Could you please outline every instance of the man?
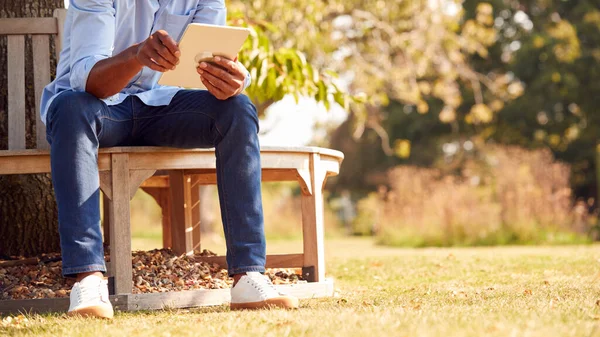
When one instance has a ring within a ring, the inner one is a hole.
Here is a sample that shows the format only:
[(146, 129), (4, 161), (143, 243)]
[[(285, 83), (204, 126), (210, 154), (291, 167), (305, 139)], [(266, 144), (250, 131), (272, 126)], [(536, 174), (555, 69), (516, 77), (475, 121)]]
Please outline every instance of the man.
[(48, 140), (51, 145), (51, 160), (52, 176), (59, 212), (59, 229), (63, 259), (63, 276), (78, 278), (71, 292), (69, 313), (107, 318), (113, 318), (113, 309), (108, 299), (107, 283), (102, 276), (105, 271), (100, 223), (97, 153), (99, 147), (122, 146), (168, 146), (184, 148), (215, 147), (219, 196), (227, 248), (228, 271), (233, 278), (231, 309), (259, 308), (270, 306), (293, 308), (299, 306), (296, 298), (278, 293), (263, 272), (266, 258), (261, 195), (261, 174), (257, 111), (247, 97), (241, 94), (251, 81), (248, 72), (239, 62), (222, 58), (215, 58), (216, 65), (202, 62), (191, 76), (199, 76), (208, 90), (184, 90), (180, 88), (157, 86), (160, 73), (174, 69), (179, 61), (180, 51), (176, 42), (190, 22), (225, 25), (226, 8), (223, 0), (71, 0), (65, 25), (64, 45), (58, 66), (56, 80), (45, 88), (42, 98), (42, 120), (46, 122)]

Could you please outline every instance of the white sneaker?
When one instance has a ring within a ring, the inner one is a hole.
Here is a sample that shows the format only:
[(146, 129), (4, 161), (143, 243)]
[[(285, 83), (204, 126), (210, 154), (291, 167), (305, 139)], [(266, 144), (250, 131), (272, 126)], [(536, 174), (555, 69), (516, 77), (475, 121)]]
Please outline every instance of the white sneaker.
[(273, 285), (268, 277), (258, 272), (247, 272), (245, 276), (244, 274), (237, 283), (231, 290), (231, 302), (230, 306), (231, 310), (252, 309), (257, 309), (270, 307), (290, 309), (298, 308), (299, 302), (296, 297), (291, 296), (280, 293)]
[(70, 294), (70, 306), (68, 311), (68, 315), (79, 315), (89, 317), (94, 317), (112, 319), (114, 315), (113, 307), (109, 300), (108, 291), (108, 281), (96, 275), (91, 275), (86, 277), (79, 282), (75, 283)]

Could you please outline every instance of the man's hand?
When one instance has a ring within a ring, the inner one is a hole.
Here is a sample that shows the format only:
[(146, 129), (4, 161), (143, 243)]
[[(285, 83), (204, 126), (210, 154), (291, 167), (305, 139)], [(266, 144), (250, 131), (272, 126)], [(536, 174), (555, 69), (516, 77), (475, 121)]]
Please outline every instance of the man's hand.
[(137, 61), (142, 65), (160, 72), (164, 72), (175, 69), (175, 67), (179, 62), (179, 58), (181, 54), (176, 42), (169, 36), (167, 32), (163, 30), (159, 30), (153, 34), (143, 42), (138, 45), (136, 56)]
[(201, 81), (212, 94), (219, 100), (224, 100), (237, 95), (243, 91), (245, 80), (248, 74), (245, 68), (241, 66), (238, 62), (230, 60), (219, 56), (213, 58), (214, 64), (206, 62), (201, 62), (198, 67), (197, 70), (201, 77)]

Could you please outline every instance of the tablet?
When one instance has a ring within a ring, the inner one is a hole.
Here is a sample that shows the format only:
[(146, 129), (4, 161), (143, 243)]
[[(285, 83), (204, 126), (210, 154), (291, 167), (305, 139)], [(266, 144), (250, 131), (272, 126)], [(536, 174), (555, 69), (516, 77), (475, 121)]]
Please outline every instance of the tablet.
[(162, 74), (158, 81), (158, 85), (171, 86), (193, 89), (206, 89), (202, 82), (196, 69), (200, 61), (208, 61), (215, 56), (220, 56), (231, 59), (235, 59), (244, 42), (249, 34), (249, 29), (241, 27), (221, 26), (196, 23), (191, 23), (187, 27), (180, 41), (179, 46), (181, 54), (180, 61), (175, 70), (170, 70)]

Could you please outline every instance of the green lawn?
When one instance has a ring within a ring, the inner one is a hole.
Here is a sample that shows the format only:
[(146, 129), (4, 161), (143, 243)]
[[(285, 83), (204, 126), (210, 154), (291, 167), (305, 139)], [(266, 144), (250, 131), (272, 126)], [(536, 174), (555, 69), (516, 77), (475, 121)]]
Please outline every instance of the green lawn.
[[(540, 336), (600, 336), (600, 246), (469, 248), (445, 249), (399, 249), (376, 247), (369, 240), (350, 239), (327, 242), (328, 275), (335, 279), (337, 291), (335, 298), (305, 300), (298, 311), (230, 312), (227, 307), (135, 313), (119, 313), (113, 321), (74, 319), (59, 315), (30, 316), (27, 323), (18, 328), (0, 328), (0, 335), (17, 336), (310, 336)], [(275, 242), (268, 247), (271, 252), (297, 251), (301, 245), (297, 243)]]

